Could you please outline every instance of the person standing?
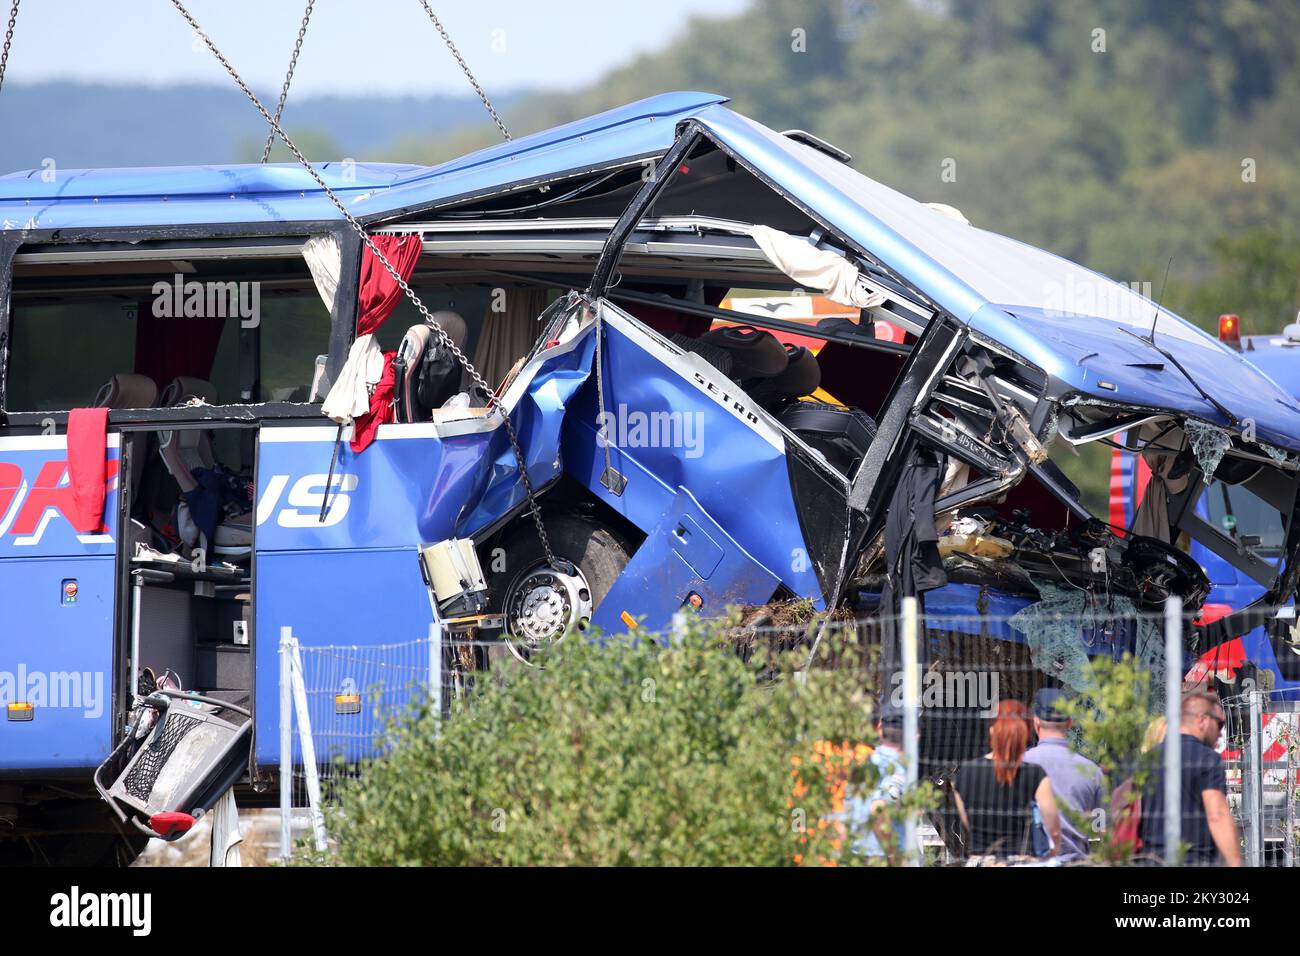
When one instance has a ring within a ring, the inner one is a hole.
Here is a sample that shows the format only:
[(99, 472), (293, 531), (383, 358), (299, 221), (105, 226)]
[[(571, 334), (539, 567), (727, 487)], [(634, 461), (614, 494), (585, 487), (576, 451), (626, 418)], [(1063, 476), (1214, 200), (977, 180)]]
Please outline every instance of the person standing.
[(844, 818), (857, 836), (853, 851), (874, 860), (895, 865), (901, 862), (904, 854), (904, 829), (902, 821), (889, 811), (900, 803), (906, 784), (903, 752), (903, 715), (894, 711), (886, 711), (877, 724), (878, 741), (868, 760), (876, 773), (875, 785), (869, 791), (853, 794), (846, 803)]
[[(1181, 748), (1180, 807), (1174, 811), (1182, 814), (1181, 839), (1188, 848), (1183, 861), (1186, 865), (1213, 865), (1221, 860), (1227, 866), (1242, 866), (1242, 855), (1238, 830), (1227, 803), (1225, 773), (1221, 759), (1213, 748), (1221, 733), (1226, 720), (1223, 708), (1217, 696), (1206, 691), (1183, 694), (1180, 718)], [(1159, 858), (1165, 854), (1164, 815), (1166, 811), (1165, 796), (1164, 743), (1155, 749), (1153, 773), (1143, 789), (1139, 828), (1144, 854)]]
[(1059, 689), (1043, 688), (1035, 694), (1032, 711), (1033, 723), (1038, 740), (1037, 745), (1025, 751), (1024, 762), (1039, 766), (1046, 772), (1058, 807), (1074, 812), (1075, 820), (1069, 812), (1060, 812), (1061, 847), (1057, 857), (1064, 862), (1085, 859), (1089, 854), (1088, 836), (1078, 828), (1082, 818), (1093, 815), (1102, 805), (1102, 772), (1097, 765), (1070, 748), (1066, 736), (1072, 725), (1072, 720), (1057, 707), (1066, 695)]
[(959, 816), (969, 836), (968, 853), (975, 856), (1032, 856), (1033, 806), (1037, 805), (1055, 853), (1060, 848), (1060, 823), (1050, 781), (1041, 767), (1023, 760), (1030, 736), (1029, 714), (1023, 702), (1005, 699), (999, 705), (997, 715), (989, 730), (990, 752), (982, 757), (963, 762), (953, 782), (955, 800)]

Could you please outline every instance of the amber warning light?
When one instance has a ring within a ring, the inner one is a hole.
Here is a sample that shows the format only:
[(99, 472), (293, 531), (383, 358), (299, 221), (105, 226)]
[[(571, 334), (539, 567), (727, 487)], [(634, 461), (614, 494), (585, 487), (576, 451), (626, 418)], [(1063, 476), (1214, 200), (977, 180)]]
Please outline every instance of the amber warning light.
[(1222, 314), (1219, 318), (1219, 327), (1218, 336), (1221, 341), (1234, 347), (1240, 347), (1240, 320), (1237, 314)]

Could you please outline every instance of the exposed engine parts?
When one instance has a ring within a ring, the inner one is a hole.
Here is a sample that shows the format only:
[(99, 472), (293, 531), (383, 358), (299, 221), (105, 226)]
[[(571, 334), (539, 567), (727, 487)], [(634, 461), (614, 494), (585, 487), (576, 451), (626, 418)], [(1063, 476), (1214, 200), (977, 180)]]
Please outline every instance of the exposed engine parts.
[(1158, 610), (1168, 596), (1178, 596), (1189, 610), (1199, 610), (1209, 592), (1210, 584), (1204, 571), (1189, 555), (1154, 538), (1135, 535), (1121, 537), (1103, 523), (1095, 520), (1063, 530), (1047, 531), (1032, 526), (1028, 512), (1019, 511), (1009, 520), (998, 517), (965, 517), (953, 523), (948, 534), (940, 539), (940, 551), (951, 580), (993, 585), (1032, 596), (1037, 593), (1030, 579), (1059, 581), (1103, 595), (1112, 593), (1127, 596), (1142, 610)]

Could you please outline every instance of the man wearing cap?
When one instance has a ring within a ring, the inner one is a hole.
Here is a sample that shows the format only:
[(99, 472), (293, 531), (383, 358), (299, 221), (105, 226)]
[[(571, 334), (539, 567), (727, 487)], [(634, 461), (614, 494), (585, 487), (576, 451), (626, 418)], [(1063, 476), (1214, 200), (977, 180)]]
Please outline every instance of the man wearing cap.
[(906, 783), (903, 761), (903, 715), (897, 711), (885, 710), (877, 724), (878, 742), (869, 759), (877, 774), (875, 785), (869, 792), (853, 794), (845, 803), (846, 816), (855, 833), (859, 836), (853, 847), (856, 853), (897, 864), (901, 859), (904, 841), (904, 829), (901, 820), (891, 821), (885, 813), (890, 804), (896, 804), (901, 800)]
[(1057, 802), (1067, 809), (1060, 814), (1061, 830), (1061, 845), (1058, 857), (1063, 862), (1085, 859), (1088, 854), (1088, 837), (1075, 825), (1079, 817), (1089, 818), (1102, 804), (1102, 773), (1098, 766), (1069, 747), (1066, 737), (1072, 722), (1057, 706), (1065, 697), (1060, 689), (1042, 688), (1035, 695), (1032, 708), (1033, 722), (1038, 744), (1025, 752), (1023, 761), (1040, 766), (1047, 775)]

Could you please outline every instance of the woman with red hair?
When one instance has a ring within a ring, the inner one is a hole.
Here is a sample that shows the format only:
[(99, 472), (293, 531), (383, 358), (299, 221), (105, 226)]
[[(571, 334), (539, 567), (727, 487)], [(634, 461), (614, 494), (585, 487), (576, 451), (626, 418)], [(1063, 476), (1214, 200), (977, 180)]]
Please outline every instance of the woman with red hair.
[(1032, 853), (1033, 806), (1037, 806), (1052, 844), (1051, 854), (1056, 855), (1060, 842), (1060, 824), (1050, 782), (1040, 766), (1023, 763), (1023, 755), (1029, 744), (1032, 732), (1028, 709), (1018, 700), (1001, 701), (989, 731), (990, 753), (962, 763), (954, 780), (954, 794), (959, 815), (969, 837), (967, 846), (968, 854), (997, 856), (1028, 855)]

